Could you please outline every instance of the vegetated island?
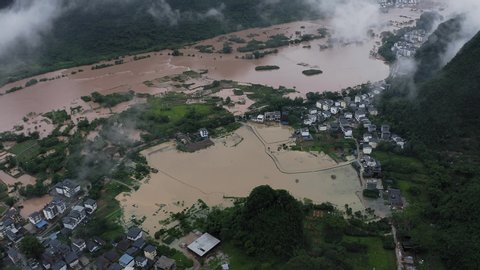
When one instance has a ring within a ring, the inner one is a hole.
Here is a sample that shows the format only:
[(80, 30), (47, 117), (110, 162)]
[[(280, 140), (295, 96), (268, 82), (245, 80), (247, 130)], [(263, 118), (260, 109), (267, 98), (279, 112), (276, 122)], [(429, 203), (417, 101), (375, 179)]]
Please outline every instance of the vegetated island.
[(303, 74), (307, 76), (311, 76), (321, 74), (324, 72), (322, 70), (314, 69), (309, 69), (307, 70), (302, 71)]
[(265, 65), (263, 66), (259, 66), (255, 67), (255, 70), (258, 71), (262, 71), (275, 70), (279, 70), (280, 68), (279, 66), (273, 65)]

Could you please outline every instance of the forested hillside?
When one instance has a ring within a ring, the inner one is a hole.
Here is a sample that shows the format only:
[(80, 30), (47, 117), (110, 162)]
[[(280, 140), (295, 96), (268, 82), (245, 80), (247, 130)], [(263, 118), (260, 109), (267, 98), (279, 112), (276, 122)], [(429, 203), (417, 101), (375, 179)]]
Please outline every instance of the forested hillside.
[[(130, 53), (173, 47), (245, 28), (269, 25), (320, 16), (308, 6), (305, 1), (295, 0), (264, 1), (248, 0), (201, 0), (123, 1), (107, 1), (85, 0), (70, 8), (55, 21), (51, 31), (43, 38), (43, 44), (34, 50), (26, 50), (20, 43), (17, 51), (0, 60), (0, 84), (7, 79), (13, 80), (33, 74), (76, 65), (91, 63), (96, 61)], [(24, 63), (13, 70), (4, 65), (19, 62), (20, 58)]]
[(449, 44), (453, 41), (461, 38), (461, 26), (464, 19), (463, 17), (456, 17), (439, 25), (439, 26), (429, 37), (427, 41), (417, 52), (414, 59), (418, 62), (418, 69), (414, 77), (416, 82), (421, 82), (429, 79), (437, 72), (441, 69), (444, 63), (441, 55), (445, 54), (448, 49)]
[[(396, 217), (400, 240), (408, 242), (417, 254), (439, 262), (433, 269), (474, 269), (478, 269), (480, 260), (480, 198), (477, 193), (480, 189), (480, 175), (478, 168), (480, 157), (479, 135), (480, 129), (480, 105), (480, 33), (465, 45), (455, 58), (429, 80), (407, 88), (399, 88), (394, 80), (392, 86), (382, 101), (382, 109), (388, 120), (400, 129), (409, 134), (410, 144), (406, 154), (421, 160), (425, 166), (428, 177), (406, 211)], [(416, 57), (429, 57), (432, 53), (424, 51)], [(417, 180), (413, 171), (410, 176), (412, 182)]]

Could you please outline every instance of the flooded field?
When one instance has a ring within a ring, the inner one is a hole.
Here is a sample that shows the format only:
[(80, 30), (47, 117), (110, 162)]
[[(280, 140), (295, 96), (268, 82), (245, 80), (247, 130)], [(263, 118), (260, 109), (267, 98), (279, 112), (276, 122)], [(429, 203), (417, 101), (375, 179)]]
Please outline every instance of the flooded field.
[(24, 218), (28, 218), (28, 216), (34, 212), (42, 210), (45, 205), (51, 202), (53, 198), (49, 195), (45, 195), (45, 196), (37, 198), (27, 199), (29, 200), (25, 200), (20, 204), (24, 207), (20, 209), (20, 215)]
[[(231, 200), (227, 197), (245, 197), (255, 186), (267, 184), (277, 189), (285, 189), (298, 199), (308, 198), (318, 203), (329, 201), (341, 207), (347, 203), (357, 210), (362, 209), (362, 205), (356, 194), (361, 188), (356, 171), (350, 166), (327, 169), (338, 164), (325, 156), (314, 157), (311, 153), (279, 150), (276, 147), (290, 140), (291, 129), (281, 127), (255, 127), (255, 130), (244, 125), (233, 134), (225, 138), (215, 139), (215, 146), (193, 153), (178, 152), (173, 143), (167, 143), (156, 146), (143, 152), (151, 166), (159, 170), (158, 174), (152, 174), (150, 179), (135, 192), (121, 194), (117, 197), (124, 210), (124, 218), (129, 219), (133, 215), (137, 218), (146, 217), (142, 227), (152, 233), (160, 228), (159, 221), (169, 217), (169, 212), (177, 212), (189, 207), (200, 199), (210, 205), (231, 205)], [(277, 162), (282, 166), (295, 172), (281, 172), (272, 158), (267, 152), (271, 152), (279, 157)]]
[[(240, 58), (245, 54), (236, 52), (229, 55), (200, 53), (191, 47), (182, 50), (184, 56), (175, 57), (168, 55), (169, 51), (164, 51), (157, 53), (148, 53), (151, 57), (136, 61), (131, 57), (124, 57), (124, 64), (92, 70), (90, 65), (61, 70), (34, 77), (38, 80), (42, 78), (55, 78), (0, 97), (0, 131), (10, 130), (15, 124), (22, 123), (22, 118), (30, 112), (43, 113), (56, 109), (69, 109), (76, 106), (80, 97), (95, 91), (103, 93), (121, 92), (131, 89), (136, 91), (154, 94), (170, 90), (156, 87), (147, 87), (143, 82), (173, 74), (177, 74), (189, 69), (209, 69), (208, 77), (215, 79), (228, 79), (243, 82), (267, 84), (268, 85), (293, 87), (302, 94), (311, 91), (337, 90), (369, 81), (383, 80), (389, 74), (389, 67), (381, 61), (370, 57), (370, 51), (378, 41), (378, 36), (358, 44), (340, 45), (328, 49), (320, 50), (319, 45), (324, 45), (327, 39), (315, 40), (307, 43), (279, 48), (278, 54), (270, 55), (258, 60), (246, 60)], [(266, 40), (271, 35), (280, 34), (294, 37), (297, 31), (303, 34), (314, 33), (321, 27), (329, 27), (329, 22), (318, 21), (314, 22), (296, 22), (258, 29), (250, 29), (231, 34), (241, 37), (253, 37), (258, 40)], [(384, 30), (391, 30), (397, 28), (398, 23), (407, 22), (420, 16), (420, 11), (413, 11), (409, 9), (394, 9), (389, 13), (380, 15), (382, 23), (373, 31), (377, 34)], [(197, 43), (212, 45), (219, 49), (226, 35)], [(23, 86), (30, 78), (0, 87), (0, 93), (4, 93), (13, 87)], [(302, 71), (309, 68), (320, 68), (324, 73), (320, 75), (308, 77), (302, 74)], [(257, 65), (277, 65), (281, 69), (273, 71), (254, 71)], [(234, 48), (241, 45), (235, 44)]]

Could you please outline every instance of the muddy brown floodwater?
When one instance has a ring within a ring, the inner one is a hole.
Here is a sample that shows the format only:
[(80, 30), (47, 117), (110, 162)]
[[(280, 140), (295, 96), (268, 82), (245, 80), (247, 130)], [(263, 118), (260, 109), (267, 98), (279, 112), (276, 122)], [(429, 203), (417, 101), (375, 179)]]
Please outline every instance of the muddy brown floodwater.
[[(124, 211), (124, 217), (127, 221), (133, 216), (139, 219), (146, 217), (142, 227), (152, 234), (160, 228), (159, 221), (169, 217), (170, 212), (179, 212), (201, 199), (209, 205), (230, 205), (231, 201), (223, 197), (246, 197), (255, 186), (266, 184), (278, 189), (285, 189), (299, 199), (308, 198), (318, 203), (329, 201), (341, 207), (346, 204), (357, 210), (362, 209), (362, 204), (356, 194), (361, 188), (356, 171), (350, 166), (331, 169), (336, 163), (324, 155), (314, 156), (310, 153), (294, 151), (277, 151), (277, 147), (290, 140), (291, 129), (277, 126), (271, 127), (257, 127), (257, 133), (277, 157), (281, 167), (295, 172), (285, 174), (279, 170), (272, 159), (266, 152), (266, 147), (250, 128), (243, 126), (233, 134), (225, 138), (215, 139), (215, 146), (193, 153), (178, 152), (173, 143), (165, 143), (146, 150), (142, 153), (147, 157), (149, 165), (159, 170), (158, 174), (151, 174), (151, 178), (133, 193), (123, 193), (117, 196)], [(327, 171), (310, 172), (310, 171), (325, 169)], [(280, 158), (285, 154), (287, 158)]]
[[(303, 48), (304, 44), (279, 48), (279, 54), (269, 55), (259, 60), (249, 60), (235, 59), (245, 54), (235, 53), (229, 55), (213, 54), (202, 54), (191, 48), (186, 48), (184, 56), (174, 57), (167, 55), (167, 51), (148, 54), (152, 57), (133, 62), (132, 57), (124, 57), (125, 64), (100, 69), (92, 70), (90, 65), (61, 70), (36, 76), (37, 79), (44, 78), (61, 77), (54, 80), (39, 83), (16, 92), (0, 96), (0, 131), (10, 130), (15, 124), (21, 124), (22, 117), (31, 112), (42, 113), (57, 109), (68, 109), (75, 106), (76, 101), (83, 95), (87, 95), (94, 91), (105, 93), (133, 90), (140, 92), (157, 93), (163, 89), (148, 87), (142, 82), (169, 75), (179, 73), (189, 69), (209, 69), (208, 76), (215, 79), (228, 79), (244, 82), (265, 84), (275, 86), (295, 87), (302, 94), (311, 91), (337, 90), (369, 81), (383, 80), (389, 74), (389, 67), (381, 61), (370, 57), (369, 53), (379, 37), (365, 41), (359, 45), (337, 46), (330, 49), (320, 50), (319, 45), (324, 44), (326, 39), (310, 41), (311, 48)], [(289, 37), (294, 37), (296, 31), (307, 33), (315, 33), (319, 27), (329, 27), (328, 22), (318, 21), (314, 22), (296, 22), (269, 27), (244, 30), (233, 34), (242, 37), (254, 34), (257, 40), (265, 40), (270, 36), (277, 34), (284, 34)], [(390, 21), (404, 22), (419, 17), (421, 11), (413, 11), (409, 9), (394, 9), (390, 13), (381, 15), (382, 25), (373, 31), (377, 34), (384, 30), (394, 29)], [(198, 44), (210, 44), (219, 49), (224, 40), (222, 36), (203, 41)], [(325, 72), (321, 75), (306, 77), (301, 72), (308, 68), (319, 68)], [(258, 72), (253, 69), (258, 65), (278, 65), (281, 70)], [(30, 78), (6, 85), (0, 88), (0, 93), (4, 93), (11, 88), (17, 86), (24, 86)], [(234, 48), (241, 46), (235, 43)]]

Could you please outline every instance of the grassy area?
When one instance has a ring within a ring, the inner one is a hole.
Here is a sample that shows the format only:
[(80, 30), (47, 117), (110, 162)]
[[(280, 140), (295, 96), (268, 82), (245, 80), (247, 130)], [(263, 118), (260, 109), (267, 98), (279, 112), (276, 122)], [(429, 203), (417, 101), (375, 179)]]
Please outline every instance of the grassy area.
[(39, 146), (37, 141), (35, 140), (30, 140), (14, 145), (9, 151), (17, 156), (17, 159), (21, 161), (25, 161), (30, 160), (36, 157), (40, 152), (40, 146)]
[(229, 243), (225, 243), (222, 245), (222, 249), (229, 257), (229, 264), (231, 269), (241, 270), (262, 269), (277, 269), (280, 267), (273, 267), (275, 266), (279, 266), (278, 263), (271, 261), (262, 261), (257, 258), (249, 256), (243, 253), (240, 249), (236, 248), (233, 244)]
[(357, 242), (365, 245), (368, 247), (368, 251), (366, 254), (356, 253), (350, 253), (348, 259), (352, 261), (352, 265), (355, 265), (355, 269), (363, 269), (368, 270), (372, 269), (381, 270), (390, 270), (396, 268), (395, 256), (394, 251), (390, 250), (385, 250), (383, 247), (382, 240), (378, 237), (359, 237), (345, 236), (343, 241), (350, 242)]
[(7, 209), (7, 207), (3, 206), (5, 205), (0, 204), (0, 215), (4, 215), (3, 214)]
[(182, 252), (178, 251), (176, 251), (174, 255), (172, 257), (176, 262), (177, 269), (180, 270), (187, 269), (193, 266), (193, 261), (185, 256)]
[[(109, 182), (106, 186), (100, 200), (98, 202), (99, 206), (93, 217), (101, 219), (104, 218), (109, 222), (113, 224), (118, 224), (121, 217), (123, 213), (119, 202), (115, 198), (119, 193), (129, 191), (128, 188), (118, 183), (113, 182)], [(104, 232), (101, 237), (108, 240), (113, 240), (125, 233), (121, 226), (115, 226), (114, 228), (110, 228), (110, 230)]]
[(415, 158), (401, 155), (390, 152), (378, 151), (374, 151), (372, 156), (381, 162), (386, 179), (393, 180), (392, 187), (399, 188), (402, 190), (408, 201), (419, 198), (414, 198), (419, 192), (428, 180), (428, 175), (424, 166), (421, 161)]
[[(138, 128), (149, 132), (152, 138), (170, 138), (177, 132), (189, 133), (193, 134), (201, 128), (207, 128), (212, 133), (218, 127), (222, 127), (234, 122), (234, 116), (224, 109), (214, 104), (185, 104), (186, 99), (185, 95), (171, 94), (161, 98), (154, 98), (150, 99), (145, 109), (140, 112), (139, 121), (136, 122)], [(210, 134), (213, 136), (216, 134)]]
[(294, 149), (304, 151), (316, 151), (325, 153), (338, 162), (343, 161), (337, 154), (339, 151), (343, 151), (347, 155), (351, 154), (354, 149), (357, 149), (353, 140), (349, 140), (342, 138), (338, 138), (331, 136), (327, 134), (322, 133), (320, 134), (314, 135), (314, 141), (308, 141), (299, 143)]

